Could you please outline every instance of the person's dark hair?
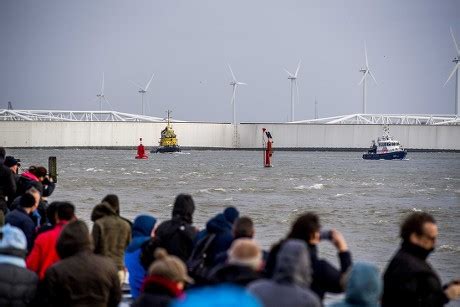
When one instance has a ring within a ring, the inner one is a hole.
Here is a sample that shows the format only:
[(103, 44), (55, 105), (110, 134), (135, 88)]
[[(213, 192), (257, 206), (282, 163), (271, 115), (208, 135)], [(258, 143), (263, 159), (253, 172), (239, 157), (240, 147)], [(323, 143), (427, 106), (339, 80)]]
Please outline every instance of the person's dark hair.
[(6, 155), (6, 151), (4, 147), (0, 147), (0, 159), (3, 160), (4, 160)]
[(72, 203), (68, 202), (61, 202), (59, 203), (58, 204), (56, 210), (57, 215), (60, 221), (61, 220), (68, 221), (72, 219), (74, 216), (75, 211), (75, 207)]
[(248, 217), (244, 216), (243, 216), (235, 220), (233, 227), (233, 231), (234, 239), (241, 238), (252, 238), (254, 235), (254, 225), (252, 219)]
[(51, 225), (55, 225), (56, 224), (56, 220), (55, 218), (57, 207), (60, 202), (51, 202), (46, 209), (46, 216), (48, 221)]
[(406, 218), (401, 225), (400, 236), (404, 241), (408, 242), (410, 237), (412, 233), (416, 233), (418, 235), (423, 235), (423, 227), (425, 223), (431, 223), (435, 224), (436, 222), (433, 216), (427, 213), (423, 212), (415, 212), (406, 217)]
[(321, 226), (318, 215), (314, 213), (310, 212), (302, 215), (298, 217), (292, 226), (290, 232), (288, 236), (289, 239), (298, 239), (308, 241), (312, 238), (315, 232), (319, 231)]
[(28, 193), (26, 193), (22, 195), (20, 201), (20, 206), (24, 208), (30, 208), (34, 206), (35, 204), (35, 198), (32, 194)]
[(59, 256), (63, 259), (71, 256), (79, 252), (84, 251), (90, 251), (92, 247), (89, 230), (85, 222), (78, 220), (66, 224), (60, 234), (56, 244), (56, 250)]
[(38, 166), (36, 169), (36, 174), (34, 174), (38, 177), (45, 177), (47, 173), (47, 169), (46, 168), (42, 166)]
[(195, 209), (195, 205), (192, 196), (188, 194), (179, 194), (176, 198), (174, 204), (172, 212), (172, 216), (173, 218), (178, 217), (182, 218), (182, 219), (191, 224), (193, 221), (193, 214)]
[(119, 199), (117, 195), (113, 194), (108, 194), (103, 198), (102, 202), (105, 202), (109, 204), (119, 216), (120, 212), (119, 203)]

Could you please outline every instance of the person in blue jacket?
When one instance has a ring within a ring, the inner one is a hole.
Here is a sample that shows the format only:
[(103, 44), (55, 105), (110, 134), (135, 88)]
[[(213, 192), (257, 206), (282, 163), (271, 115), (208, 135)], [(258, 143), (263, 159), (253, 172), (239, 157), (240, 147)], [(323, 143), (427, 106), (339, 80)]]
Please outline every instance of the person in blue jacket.
[(135, 299), (140, 295), (140, 290), (144, 279), (147, 273), (140, 261), (141, 250), (141, 246), (151, 238), (154, 227), (156, 223), (156, 219), (152, 216), (148, 215), (140, 215), (135, 218), (132, 233), (132, 239), (125, 252), (125, 265), (129, 273), (129, 281), (132, 298)]

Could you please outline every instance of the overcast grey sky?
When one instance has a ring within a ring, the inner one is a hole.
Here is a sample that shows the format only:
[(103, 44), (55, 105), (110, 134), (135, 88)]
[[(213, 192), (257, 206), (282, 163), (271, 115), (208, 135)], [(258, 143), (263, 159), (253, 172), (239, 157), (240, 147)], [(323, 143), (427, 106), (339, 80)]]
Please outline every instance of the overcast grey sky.
[(230, 75), (226, 63), (231, 64), (237, 78), (249, 85), (239, 87), (237, 93), (237, 119), (241, 122), (266, 121), (286, 121), (290, 113), (290, 83), (283, 69), (294, 70), (298, 61), (302, 60), (298, 82), (301, 99), (296, 106), (296, 119), (314, 119), (314, 101), (317, 96), (320, 117), (361, 113), (362, 87), (357, 85), (363, 75), (358, 71), (364, 64), (364, 40), (367, 44), (370, 67), (378, 82), (377, 86), (369, 78), (367, 107), (369, 113), (454, 114), (454, 77), (446, 87), (442, 87), (453, 67), (452, 59), (456, 56), (449, 30), (451, 25), (460, 44), (460, 0), (398, 0), (374, 1), (370, 0), (262, 1), (239, 0), (129, 1), (109, 0), (101, 1), (1, 0), (0, 8), (0, 108), (6, 108), (7, 102), (12, 101), (15, 109), (99, 110), (96, 94), (100, 91), (102, 72), (105, 72), (105, 93), (114, 110), (140, 114), (141, 97), (129, 80), (145, 85), (154, 71), (155, 77), (146, 96), (146, 114), (163, 117), (169, 107), (176, 119), (231, 122), (232, 118)]

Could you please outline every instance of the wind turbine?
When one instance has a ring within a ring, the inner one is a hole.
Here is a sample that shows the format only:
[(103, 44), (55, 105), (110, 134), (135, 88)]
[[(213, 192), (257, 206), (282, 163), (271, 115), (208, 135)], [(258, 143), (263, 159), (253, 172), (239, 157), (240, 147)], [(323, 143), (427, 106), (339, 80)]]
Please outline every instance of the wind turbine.
[(142, 115), (146, 115), (144, 113), (144, 94), (147, 93), (149, 87), (154, 76), (154, 73), (152, 73), (152, 75), (150, 79), (146, 85), (147, 86), (143, 87), (135, 82), (134, 81), (130, 81), (137, 87), (138, 87), (138, 91), (141, 95), (141, 107)]
[(455, 64), (454, 68), (448, 78), (444, 85), (444, 88), (446, 85), (452, 77), (455, 71), (456, 75), (456, 79), (455, 98), (455, 114), (459, 116), (460, 103), (459, 94), (460, 80), (459, 76), (460, 58), (460, 50), (458, 45), (457, 44), (452, 28), (450, 28), (450, 32), (457, 52), (457, 56), (451, 61), (455, 63)]
[(241, 82), (237, 81), (237, 80), (234, 74), (230, 65), (229, 63), (228, 66), (231, 73), (233, 79), (230, 83), (230, 84), (233, 88), (233, 92), (231, 100), (231, 104), (233, 105), (233, 124), (236, 125), (236, 102), (235, 104), (236, 89), (238, 85), (248, 85), (245, 83)]
[(366, 44), (364, 44), (365, 50), (365, 59), (366, 65), (365, 67), (358, 70), (364, 74), (361, 80), (358, 84), (359, 86), (362, 82), (363, 86), (363, 109), (362, 113), (365, 114), (366, 114), (366, 79), (367, 75), (370, 75), (376, 84), (377, 86), (377, 82), (369, 67), (368, 61)]
[(95, 96), (97, 96), (99, 100), (100, 110), (102, 113), (102, 109), (103, 101), (107, 102), (107, 103), (110, 107), (110, 104), (106, 97), (105, 98), (104, 91), (104, 84), (105, 82), (104, 73), (103, 71), (102, 82), (101, 91), (100, 93)]
[(288, 78), (291, 82), (291, 121), (293, 121), (295, 120), (294, 111), (294, 88), (296, 88), (297, 92), (297, 103), (299, 99), (299, 91), (297, 82), (297, 78), (301, 63), (301, 61), (299, 61), (295, 74), (290, 73), (287, 69), (284, 69), (288, 75)]

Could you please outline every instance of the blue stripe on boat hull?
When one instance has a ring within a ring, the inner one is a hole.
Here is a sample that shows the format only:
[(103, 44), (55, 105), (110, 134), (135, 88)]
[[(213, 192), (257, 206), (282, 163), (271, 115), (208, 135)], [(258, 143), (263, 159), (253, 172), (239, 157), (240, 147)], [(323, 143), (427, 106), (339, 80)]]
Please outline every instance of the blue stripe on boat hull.
[(386, 153), (382, 154), (370, 153), (363, 154), (363, 159), (374, 160), (379, 160), (383, 159), (384, 160), (403, 159), (406, 157), (407, 153), (407, 151), (400, 151), (396, 152)]

